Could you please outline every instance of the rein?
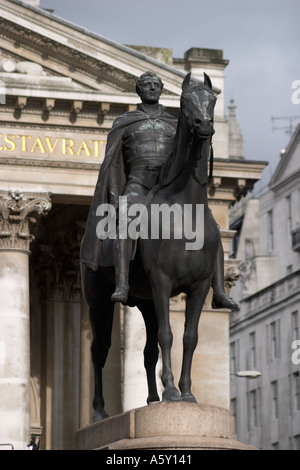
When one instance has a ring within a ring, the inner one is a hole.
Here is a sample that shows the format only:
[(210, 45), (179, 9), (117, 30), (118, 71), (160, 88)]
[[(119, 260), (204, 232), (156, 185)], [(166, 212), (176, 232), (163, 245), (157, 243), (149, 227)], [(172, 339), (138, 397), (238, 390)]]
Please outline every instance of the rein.
[(214, 153), (212, 143), (212, 137), (211, 135), (210, 142), (210, 149), (209, 166), (209, 180), (211, 180), (213, 176), (213, 169), (214, 157)]

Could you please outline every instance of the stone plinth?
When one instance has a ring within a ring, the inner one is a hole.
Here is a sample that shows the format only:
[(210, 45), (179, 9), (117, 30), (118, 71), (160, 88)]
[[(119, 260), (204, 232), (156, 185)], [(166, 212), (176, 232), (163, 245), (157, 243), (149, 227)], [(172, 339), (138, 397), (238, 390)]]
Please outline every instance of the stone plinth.
[(132, 410), (91, 425), (79, 430), (76, 435), (76, 449), (83, 450), (180, 450), (254, 450), (256, 448), (234, 441), (234, 433), (233, 418), (228, 410), (220, 407), (181, 402), (175, 403), (168, 403), (164, 402)]

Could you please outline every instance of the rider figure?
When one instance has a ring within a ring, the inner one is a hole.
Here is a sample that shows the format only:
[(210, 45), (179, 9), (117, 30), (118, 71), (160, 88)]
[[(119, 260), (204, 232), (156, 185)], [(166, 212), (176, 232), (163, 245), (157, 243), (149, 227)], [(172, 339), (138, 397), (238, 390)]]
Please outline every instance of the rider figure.
[[(152, 72), (146, 72), (138, 80), (136, 86), (136, 92), (140, 96), (142, 103), (137, 106), (137, 111), (143, 114), (142, 118), (125, 127), (121, 140), (122, 152), (121, 152), (126, 180), (121, 196), (127, 196), (127, 207), (135, 203), (143, 204), (151, 188), (155, 185), (159, 172), (167, 157), (171, 154), (173, 147), (173, 141), (177, 126), (177, 120), (168, 114), (159, 102), (163, 87), (162, 80)], [(114, 302), (126, 302), (129, 289), (128, 279), (129, 275), (129, 268), (132, 252), (132, 241), (128, 238), (116, 238), (114, 245), (114, 259), (116, 283), (116, 289), (111, 298)], [(216, 269), (212, 281), (213, 291), (213, 308), (222, 308), (237, 309), (237, 304), (227, 296), (224, 290), (224, 254), (220, 238)], [(110, 164), (109, 183), (110, 204), (118, 205), (121, 166), (118, 159), (114, 159)], [(127, 119), (131, 112), (125, 114)]]

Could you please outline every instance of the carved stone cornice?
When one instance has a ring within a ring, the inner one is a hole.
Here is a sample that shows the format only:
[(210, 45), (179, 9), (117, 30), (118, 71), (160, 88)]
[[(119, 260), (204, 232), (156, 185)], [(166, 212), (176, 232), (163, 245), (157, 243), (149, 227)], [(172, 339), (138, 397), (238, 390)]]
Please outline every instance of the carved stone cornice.
[(3, 159), (1, 155), (1, 165), (13, 166), (20, 167), (35, 167), (54, 168), (58, 168), (87, 171), (95, 171), (97, 174), (99, 171), (100, 163), (95, 163), (87, 162), (89, 163), (78, 162), (54, 161), (38, 159), (33, 159), (16, 157), (4, 158)]
[(30, 244), (35, 237), (31, 232), (31, 226), (37, 222), (37, 218), (47, 214), (51, 208), (50, 194), (24, 193), (16, 190), (7, 192), (0, 192), (0, 250), (15, 249), (21, 250), (29, 252)]

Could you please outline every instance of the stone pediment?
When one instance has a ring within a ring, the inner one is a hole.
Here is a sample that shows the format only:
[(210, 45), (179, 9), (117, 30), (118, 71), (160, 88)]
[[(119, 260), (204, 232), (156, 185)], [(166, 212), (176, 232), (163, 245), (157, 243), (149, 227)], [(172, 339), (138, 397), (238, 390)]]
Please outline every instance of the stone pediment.
[[(2, 56), (18, 64), (22, 62), (31, 62), (42, 68), (44, 74), (39, 76), (40, 86), (46, 81), (61, 84), (60, 86), (101, 93), (122, 94), (133, 94), (136, 98), (135, 89), (136, 78), (146, 70), (152, 70), (160, 75), (164, 83), (164, 94), (176, 98), (180, 95), (183, 72), (153, 59), (136, 50), (117, 43), (79, 27), (39, 8), (29, 6), (18, 0), (0, 0), (0, 32)], [(18, 74), (4, 77), (8, 82), (8, 86), (22, 80)], [(63, 77), (70, 79), (64, 83), (57, 79)]]
[[(53, 70), (47, 67), (47, 60), (42, 64), (36, 61), (28, 60), (26, 56), (22, 55), (23, 49), (19, 53), (6, 50), (2, 47), (0, 47), (0, 60), (1, 64), (0, 69), (0, 77), (9, 89), (16, 88), (36, 89), (41, 88), (46, 88), (56, 90), (63, 90), (94, 91), (91, 87), (79, 82), (63, 73), (60, 73), (59, 69)], [(104, 93), (115, 92), (115, 88), (111, 85), (107, 85), (103, 84), (100, 91)]]
[(271, 189), (275, 189), (288, 180), (300, 177), (300, 168), (299, 164), (300, 158), (300, 123), (296, 129), (286, 149), (282, 152), (280, 161), (273, 176), (271, 183)]

